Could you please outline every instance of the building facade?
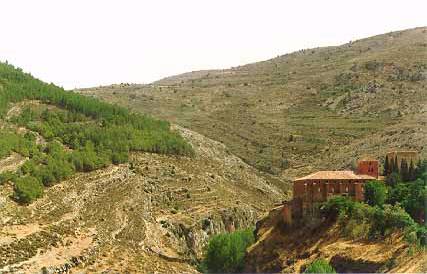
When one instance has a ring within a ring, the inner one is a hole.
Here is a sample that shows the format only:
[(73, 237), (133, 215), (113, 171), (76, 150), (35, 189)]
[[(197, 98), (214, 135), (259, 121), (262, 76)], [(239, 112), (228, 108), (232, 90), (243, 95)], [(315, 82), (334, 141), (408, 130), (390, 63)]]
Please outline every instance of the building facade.
[(298, 219), (304, 216), (312, 214), (317, 210), (319, 203), (324, 202), (334, 196), (344, 196), (349, 197), (357, 201), (364, 201), (364, 184), (369, 181), (378, 179), (379, 173), (379, 162), (376, 160), (363, 160), (358, 162), (357, 173), (348, 170), (342, 171), (320, 171), (307, 176), (295, 179), (293, 183), (293, 200), (284, 203), (283, 212), (283, 217), (286, 223), (291, 224), (293, 220)]

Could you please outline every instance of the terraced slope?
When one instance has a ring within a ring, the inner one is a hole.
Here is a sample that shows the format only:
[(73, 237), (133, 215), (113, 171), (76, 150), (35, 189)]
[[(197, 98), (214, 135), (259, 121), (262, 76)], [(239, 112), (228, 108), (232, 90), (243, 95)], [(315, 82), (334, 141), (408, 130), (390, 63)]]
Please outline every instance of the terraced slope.
[(195, 150), (195, 158), (170, 156), (147, 153), (133, 153), (128, 164), (115, 165), (87, 173), (79, 173), (45, 190), (45, 196), (28, 206), (20, 206), (10, 199), (12, 188), (8, 183), (0, 188), (0, 221), (1, 225), (0, 258), (0, 271), (37, 271), (45, 267), (51, 270), (71, 267), (77, 271), (100, 271), (109, 270), (139, 272), (195, 272), (194, 265), (200, 257), (203, 246), (210, 235), (239, 228), (254, 226), (259, 216), (285, 197), (281, 189), (268, 183), (265, 177), (236, 157), (228, 152), (225, 146), (186, 129), (178, 128), (182, 135), (191, 143)]
[(7, 64), (0, 65), (0, 272), (34, 273), (43, 270), (48, 272), (83, 271), (94, 272), (111, 271), (143, 273), (152, 272), (195, 272), (195, 265), (209, 236), (221, 232), (254, 226), (258, 217), (273, 205), (286, 197), (288, 187), (278, 180), (258, 171), (230, 153), (226, 146), (187, 129), (145, 116), (46, 84)]
[(308, 49), (277, 57), (266, 61), (228, 69), (192, 72), (166, 78), (148, 85), (117, 85), (80, 90), (82, 94), (90, 95), (164, 118), (226, 144), (232, 152), (259, 169), (282, 176), (283, 181), (319, 169), (337, 169), (351, 166), (356, 159), (364, 156), (383, 157), (386, 151), (397, 148), (414, 149), (426, 157), (427, 117), (427, 27), (393, 32), (351, 42), (340, 46)]

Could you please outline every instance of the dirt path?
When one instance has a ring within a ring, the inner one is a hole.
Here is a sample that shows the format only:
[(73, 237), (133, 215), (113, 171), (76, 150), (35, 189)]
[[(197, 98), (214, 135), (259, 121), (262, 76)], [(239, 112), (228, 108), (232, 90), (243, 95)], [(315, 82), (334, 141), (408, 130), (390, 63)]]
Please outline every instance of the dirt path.
[(7, 272), (12, 272), (19, 267), (21, 273), (39, 273), (40, 269), (44, 267), (58, 266), (69, 262), (72, 257), (80, 256), (86, 250), (90, 247), (93, 241), (93, 236), (94, 232), (93, 231), (88, 234), (83, 234), (76, 238), (68, 237), (64, 239), (65, 245), (59, 245), (58, 247), (54, 247), (44, 252), (38, 252), (38, 254), (25, 261), (20, 262), (16, 264), (7, 266), (1, 269), (0, 268), (0, 273)]
[(39, 224), (33, 223), (35, 224), (21, 225), (16, 225), (3, 227), (0, 231), (0, 245), (5, 245), (18, 240), (26, 237), (31, 234), (38, 232), (42, 229), (41, 228)]
[(8, 120), (12, 119), (12, 118), (17, 116), (20, 115), (21, 111), (22, 111), (22, 107), (21, 104), (17, 104), (15, 105), (11, 108), (9, 110), (6, 115), (6, 120)]
[(6, 158), (0, 160), (0, 173), (2, 173), (8, 171), (16, 171), (19, 167), (23, 165), (27, 159), (19, 154), (15, 153), (12, 153), (11, 155)]

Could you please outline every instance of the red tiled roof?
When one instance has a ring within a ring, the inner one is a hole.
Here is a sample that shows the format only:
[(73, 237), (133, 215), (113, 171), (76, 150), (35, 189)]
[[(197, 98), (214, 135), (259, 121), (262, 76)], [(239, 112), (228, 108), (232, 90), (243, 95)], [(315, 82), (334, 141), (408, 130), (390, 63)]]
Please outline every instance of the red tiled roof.
[(370, 179), (374, 180), (377, 178), (368, 175), (360, 174), (356, 174), (352, 171), (347, 170), (345, 171), (319, 171), (303, 177), (295, 179), (295, 181), (308, 180), (324, 180), (335, 179), (339, 180), (352, 179)]

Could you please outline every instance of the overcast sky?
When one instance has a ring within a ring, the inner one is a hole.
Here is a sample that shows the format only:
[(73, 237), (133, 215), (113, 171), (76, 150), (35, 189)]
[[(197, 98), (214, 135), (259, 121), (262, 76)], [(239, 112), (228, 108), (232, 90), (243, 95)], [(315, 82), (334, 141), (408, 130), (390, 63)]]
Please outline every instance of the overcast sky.
[(148, 83), (167, 76), (194, 70), (230, 67), (267, 59), (303, 48), (342, 44), (349, 41), (382, 33), (427, 25), (427, 0), (343, 1), (324, 1), (212, 0), (151, 0), (141, 1), (73, 0), (66, 1), (58, 0), (1, 0), (0, 5), (0, 61), (6, 60), (45, 81), (54, 83), (69, 89), (77, 87), (88, 87), (122, 82), (139, 83)]

